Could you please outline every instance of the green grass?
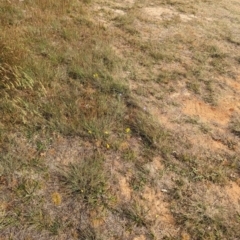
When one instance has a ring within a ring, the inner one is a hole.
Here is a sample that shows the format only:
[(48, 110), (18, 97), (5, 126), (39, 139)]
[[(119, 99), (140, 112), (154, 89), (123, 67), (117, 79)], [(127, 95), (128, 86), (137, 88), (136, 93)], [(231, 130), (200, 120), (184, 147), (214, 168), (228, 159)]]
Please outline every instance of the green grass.
[(62, 170), (62, 172), (60, 175), (60, 179), (66, 186), (69, 190), (70, 194), (74, 197), (79, 196), (83, 203), (92, 206), (96, 205), (103, 204), (107, 201), (107, 179), (103, 170), (103, 160), (101, 156), (96, 155), (90, 158), (83, 159), (75, 164), (71, 164), (66, 170)]

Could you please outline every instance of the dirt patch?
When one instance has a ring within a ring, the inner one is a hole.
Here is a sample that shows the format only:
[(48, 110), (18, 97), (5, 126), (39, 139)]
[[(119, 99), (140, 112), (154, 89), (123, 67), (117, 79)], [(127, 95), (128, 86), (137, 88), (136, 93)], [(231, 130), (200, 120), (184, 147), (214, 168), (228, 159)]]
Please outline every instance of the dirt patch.
[(149, 172), (150, 176), (153, 177), (157, 175), (159, 171), (163, 170), (164, 168), (163, 164), (161, 162), (161, 158), (159, 157), (155, 157), (152, 162), (145, 165), (145, 167)]
[(227, 194), (230, 201), (232, 203), (236, 206), (234, 207), (238, 207), (240, 211), (240, 187), (237, 183), (233, 182), (230, 182), (230, 185), (224, 187), (226, 188), (224, 188), (226, 193)]
[(224, 79), (224, 82), (228, 85), (235, 91), (240, 92), (240, 77), (238, 78), (234, 81), (233, 79), (227, 78)]
[(163, 105), (155, 101), (152, 102), (146, 103), (145, 102), (144, 109), (144, 110), (148, 112), (150, 115), (154, 117), (154, 121), (155, 120), (162, 126), (168, 129), (169, 130), (174, 130), (177, 125), (179, 125), (174, 121), (179, 117), (181, 113), (179, 109), (175, 106), (161, 106)]
[(131, 194), (132, 190), (131, 190), (126, 178), (122, 176), (120, 176), (118, 180), (119, 180), (119, 184), (120, 192), (121, 196), (123, 197), (125, 201), (130, 201), (131, 197)]
[[(203, 133), (198, 130), (201, 128), (201, 121), (196, 125), (185, 124), (184, 122), (179, 123), (179, 121), (182, 121), (182, 114), (179, 108), (174, 106), (169, 106), (165, 112), (161, 107), (157, 107), (157, 106), (149, 103), (146, 108), (149, 113), (163, 126), (169, 130), (172, 130), (176, 132), (180, 132), (184, 133), (189, 141), (193, 146), (197, 146), (196, 151), (200, 147), (204, 149), (213, 150), (227, 150), (226, 146), (220, 141), (215, 140), (209, 135)], [(200, 120), (211, 121), (215, 121), (214, 114), (220, 114), (221, 117), (226, 115), (219, 112), (214, 109), (212, 111), (211, 107), (204, 103), (200, 102), (201, 104), (196, 103), (196, 109), (192, 109), (189, 115), (189, 109), (187, 109), (188, 115), (192, 116), (196, 116), (200, 117)], [(226, 123), (230, 120), (230, 116), (233, 111), (229, 110), (230, 114), (225, 123)], [(206, 109), (209, 110), (205, 116)], [(222, 117), (219, 122), (222, 123)], [(180, 96), (178, 93), (175, 97)], [(189, 104), (193, 104), (192, 100)], [(190, 107), (195, 107), (194, 105)], [(200, 108), (203, 106), (203, 109)], [(203, 115), (203, 119), (201, 118)]]
[(132, 240), (145, 240), (146, 238), (142, 235), (136, 237)]
[(175, 17), (179, 17), (183, 22), (186, 22), (191, 20), (197, 17), (195, 17), (195, 16), (191, 14), (192, 15), (182, 14), (178, 13), (177, 11), (171, 8), (157, 7), (145, 7), (147, 8), (143, 8), (143, 12), (147, 14), (149, 17), (149, 18), (162, 21), (163, 20), (167, 20)]
[(122, 161), (122, 160), (118, 155), (114, 161), (112, 159), (113, 155), (110, 155), (109, 158), (106, 158), (106, 162), (107, 170), (110, 174), (112, 181), (112, 185), (114, 186), (112, 190), (114, 194), (117, 198), (119, 202), (129, 202), (132, 198), (132, 190), (129, 184), (129, 180), (132, 176), (132, 174), (131, 167), (132, 167), (131, 163), (127, 163)]
[(182, 240), (191, 240), (191, 238), (189, 234), (185, 232), (182, 232), (181, 235)]
[(169, 236), (171, 232), (171, 236), (175, 235), (177, 231), (175, 226), (175, 222), (173, 217), (169, 209), (169, 204), (165, 201), (163, 196), (161, 192), (159, 190), (158, 192), (151, 188), (147, 187), (143, 190), (142, 196), (143, 202), (142, 201), (143, 207), (142, 205), (143, 208), (146, 212), (146, 219), (150, 221), (154, 220), (154, 224), (153, 224), (151, 229), (157, 239), (161, 239), (165, 236)]
[(160, 221), (166, 224), (174, 224), (174, 219), (171, 214), (168, 208), (168, 203), (164, 201), (161, 192), (156, 193), (154, 189), (146, 187), (143, 192), (142, 196), (148, 203), (148, 209), (149, 211), (147, 215), (150, 217), (155, 216)]
[(170, 18), (175, 14), (177, 14), (173, 10), (169, 8), (157, 7), (146, 7), (148, 8), (144, 8), (143, 11), (144, 12), (148, 15), (150, 16), (148, 17), (152, 17), (158, 20), (162, 20), (164, 16), (165, 17), (170, 17)]
[[(209, 150), (213, 151), (224, 150), (226, 151), (227, 149), (226, 147), (222, 142), (213, 140), (209, 135), (203, 134), (193, 134), (192, 136), (188, 137), (188, 139), (193, 146), (197, 147), (196, 151), (197, 150), (198, 152), (199, 147), (203, 148), (201, 149)], [(197, 154), (197, 152), (195, 153)], [(193, 148), (194, 150), (194, 147)]]
[(43, 152), (42, 155), (45, 156), (50, 168), (54, 168), (60, 164), (63, 165), (67, 165), (71, 163), (75, 163), (80, 160), (85, 156), (85, 157), (91, 155), (91, 152), (92, 154), (94, 149), (93, 149), (92, 145), (88, 142), (83, 142), (82, 140), (78, 139), (68, 139), (60, 137), (56, 139), (56, 140), (46, 152)]
[(218, 105), (224, 110), (222, 111), (226, 110), (229, 114), (230, 112), (230, 116), (235, 113), (240, 112), (240, 99), (236, 98), (238, 97), (232, 96), (224, 96), (226, 97), (222, 97), (219, 101)]
[(229, 121), (233, 111), (233, 109), (228, 106), (230, 108), (225, 108), (222, 106), (214, 107), (216, 106), (211, 106), (197, 99), (186, 99), (184, 102), (183, 113), (190, 116), (198, 116), (202, 121), (207, 122), (214, 122), (223, 125), (227, 125)]

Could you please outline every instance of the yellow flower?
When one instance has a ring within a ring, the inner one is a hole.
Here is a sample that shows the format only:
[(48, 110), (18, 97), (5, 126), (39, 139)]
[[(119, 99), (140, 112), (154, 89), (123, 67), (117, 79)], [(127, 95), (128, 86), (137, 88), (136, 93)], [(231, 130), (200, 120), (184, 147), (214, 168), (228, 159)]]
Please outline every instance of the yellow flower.
[(107, 131), (105, 131), (104, 134), (108, 135), (110, 133)]
[(90, 134), (92, 134), (92, 131), (90, 130), (87, 132)]
[(110, 145), (108, 144), (106, 144), (106, 148), (109, 149), (110, 147)]
[(130, 128), (126, 128), (126, 133), (130, 133), (131, 129)]
[(93, 75), (94, 78), (98, 78), (98, 74), (96, 73), (94, 74)]
[(61, 196), (58, 192), (54, 192), (52, 195), (52, 202), (57, 206), (59, 206), (61, 204), (62, 200)]

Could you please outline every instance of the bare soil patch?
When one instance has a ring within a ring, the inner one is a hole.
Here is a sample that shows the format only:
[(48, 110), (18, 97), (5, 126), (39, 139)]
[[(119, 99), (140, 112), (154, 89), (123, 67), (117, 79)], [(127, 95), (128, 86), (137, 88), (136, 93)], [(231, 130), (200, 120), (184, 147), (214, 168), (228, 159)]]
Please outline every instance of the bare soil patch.
[(192, 116), (196, 116), (200, 117), (202, 121), (211, 122), (215, 122), (226, 126), (228, 123), (230, 119), (232, 111), (232, 108), (228, 108), (226, 109), (220, 107), (211, 106), (203, 102), (196, 99), (189, 99), (184, 102), (185, 107), (184, 108), (183, 112), (188, 115)]
[(143, 9), (143, 12), (147, 14), (150, 21), (154, 19), (159, 21), (164, 20), (171, 19), (175, 17), (175, 18), (179, 17), (181, 21), (185, 22), (190, 21), (196, 17), (192, 14), (186, 15), (188, 14), (182, 14), (172, 8), (156, 7), (148, 7)]

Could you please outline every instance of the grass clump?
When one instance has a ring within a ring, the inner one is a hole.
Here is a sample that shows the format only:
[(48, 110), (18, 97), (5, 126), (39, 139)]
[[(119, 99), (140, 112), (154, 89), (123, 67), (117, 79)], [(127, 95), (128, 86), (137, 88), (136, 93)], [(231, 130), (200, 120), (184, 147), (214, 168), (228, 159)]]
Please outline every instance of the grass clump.
[(240, 137), (240, 117), (238, 116), (234, 116), (230, 124), (230, 129), (232, 133), (239, 137)]
[(164, 145), (164, 141), (167, 139), (168, 135), (167, 131), (166, 131), (161, 127), (159, 127), (159, 124), (155, 122), (152, 118), (145, 113), (143, 112), (136, 112), (134, 109), (131, 113), (128, 124), (131, 128), (136, 134), (141, 136), (141, 137), (145, 143), (152, 147), (160, 147), (161, 149), (161, 145)]
[(77, 163), (71, 164), (62, 172), (60, 176), (61, 180), (69, 190), (70, 194), (74, 196), (79, 196), (82, 201), (86, 204), (90, 206), (98, 206), (105, 203), (107, 200), (107, 192), (106, 194), (107, 186), (107, 178), (103, 168), (103, 160), (101, 156), (97, 155), (90, 158), (83, 159)]

